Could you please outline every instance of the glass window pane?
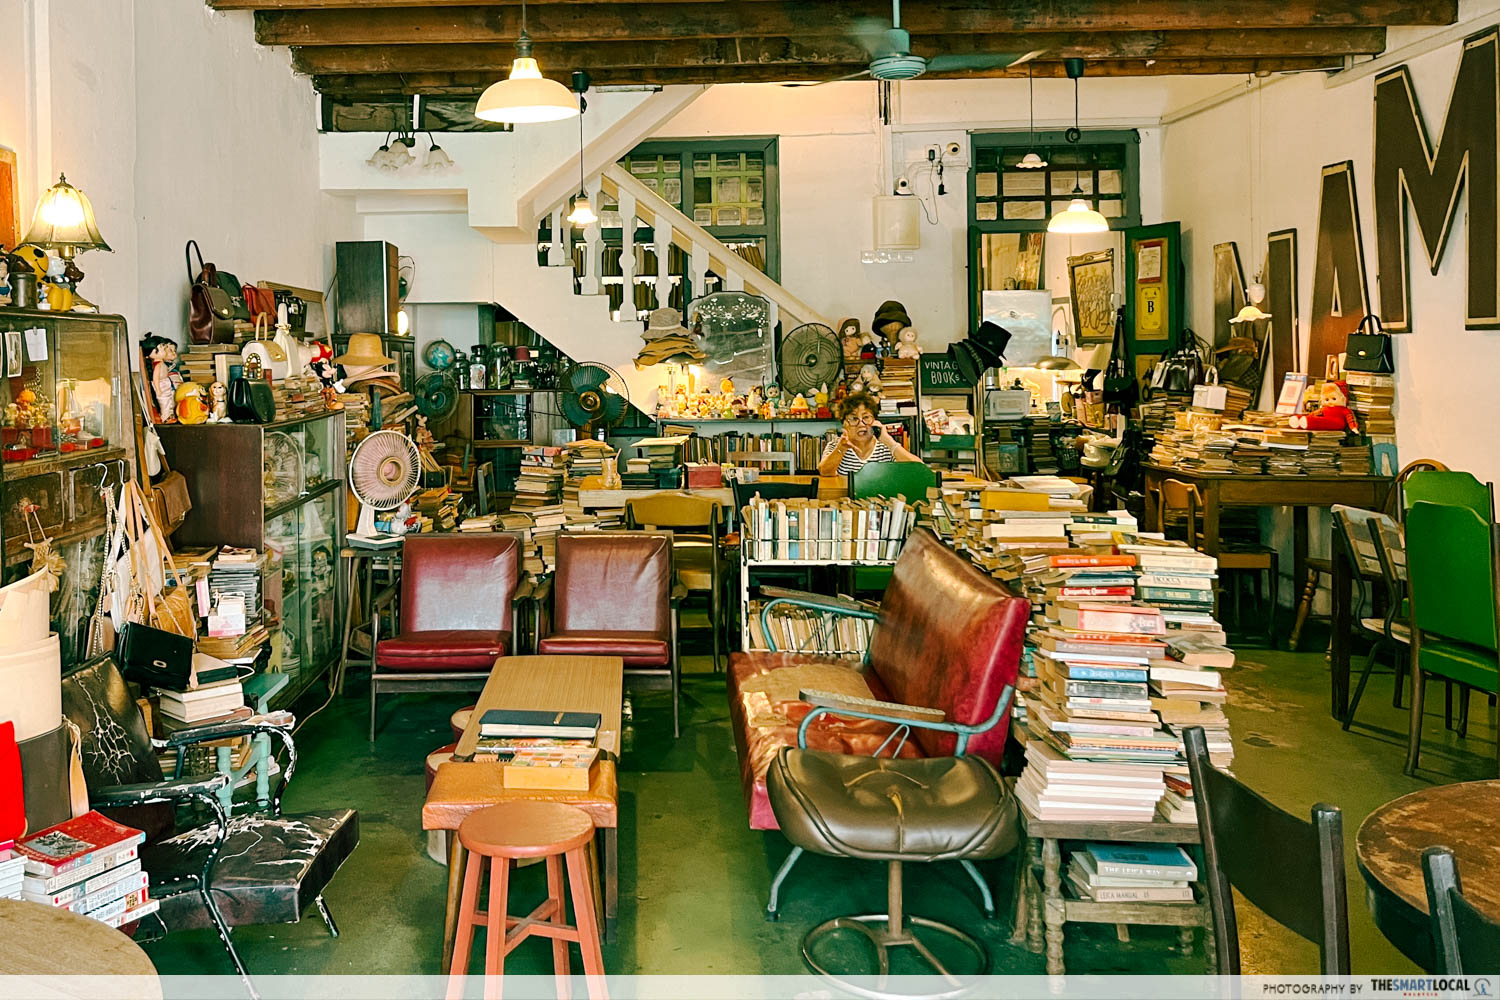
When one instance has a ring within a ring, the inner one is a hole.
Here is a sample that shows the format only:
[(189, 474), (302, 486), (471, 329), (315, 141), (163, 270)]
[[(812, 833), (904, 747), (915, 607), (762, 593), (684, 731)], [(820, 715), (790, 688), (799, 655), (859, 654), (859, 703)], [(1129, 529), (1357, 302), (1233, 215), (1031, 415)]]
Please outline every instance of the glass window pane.
[(717, 179), (717, 201), (721, 203), (740, 201), (740, 194), (741, 188), (739, 176), (724, 176)]
[(1100, 170), (1099, 175), (1099, 187), (1100, 193), (1113, 194), (1123, 193), (1123, 175), (1121, 170)]
[(622, 222), (620, 214), (617, 210), (609, 210), (605, 209), (600, 213), (601, 227), (607, 229), (615, 229), (622, 228)]
[(657, 173), (659, 157), (633, 157), (629, 160), (631, 173), (638, 176)]
[(745, 186), (746, 190), (745, 200), (751, 203), (760, 203), (764, 201), (764, 179), (760, 177), (750, 176), (746, 178)]
[(695, 222), (701, 225), (713, 225), (713, 209), (705, 205), (700, 205), (694, 207), (694, 213), (693, 217)]
[(695, 173), (710, 173), (712, 169), (712, 157), (708, 154), (699, 154), (694, 156), (693, 161), (693, 169)]
[(730, 208), (721, 208), (717, 209), (716, 225), (741, 225), (742, 216), (740, 208), (736, 207)]
[(715, 167), (718, 170), (737, 170), (741, 168), (743, 160), (743, 154), (739, 153), (718, 153), (714, 155)]
[(998, 192), (998, 181), (997, 174), (991, 171), (976, 172), (975, 185), (975, 196), (981, 198), (991, 198), (996, 196)]
[(992, 201), (988, 202), (977, 202), (975, 206), (976, 219), (980, 221), (994, 221), (997, 217), (997, 204)]
[(1101, 199), (1098, 204), (1098, 209), (1100, 213), (1107, 217), (1122, 217), (1124, 214), (1124, 201), (1120, 199)]
[(1040, 219), (1045, 218), (1045, 203), (1041, 201), (1017, 201), (1015, 202), (1005, 202), (1003, 208), (1003, 217), (1007, 219)]
[[(1051, 172), (1051, 185), (1050, 192), (1055, 195), (1069, 195), (1075, 188), (1075, 174), (1071, 171)], [(1087, 173), (1078, 173), (1076, 177), (1076, 186), (1081, 189), (1084, 194), (1092, 193), (1092, 176)]]
[(693, 200), (696, 205), (706, 205), (713, 202), (713, 177), (706, 175), (695, 175), (693, 179)]
[(680, 175), (682, 171), (682, 166), (680, 158), (674, 155), (670, 157), (666, 157), (662, 159), (662, 173), (669, 175)]
[(641, 178), (643, 185), (653, 191), (658, 191), (660, 184), (658, 178), (654, 176)]
[(745, 166), (748, 171), (755, 173), (764, 173), (765, 164), (763, 155), (758, 153), (747, 153), (745, 156)]
[(1009, 172), (1004, 175), (1004, 192), (1007, 196), (1026, 195), (1040, 195), (1045, 193), (1046, 181), (1046, 176), (1044, 172), (1036, 171), (1019, 171)]
[(746, 209), (746, 224), (751, 225), (762, 225), (766, 222), (764, 209), (758, 205), (752, 205)]
[(665, 178), (662, 182), (660, 193), (664, 200), (680, 208), (682, 199), (682, 182), (680, 176)]

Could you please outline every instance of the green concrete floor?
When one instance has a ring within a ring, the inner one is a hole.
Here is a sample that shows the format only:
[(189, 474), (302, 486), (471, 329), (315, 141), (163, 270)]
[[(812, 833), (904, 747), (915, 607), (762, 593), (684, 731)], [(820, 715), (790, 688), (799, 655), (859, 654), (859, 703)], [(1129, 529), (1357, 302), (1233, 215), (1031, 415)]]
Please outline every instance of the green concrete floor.
[[(708, 656), (687, 657), (682, 737), (670, 738), (670, 706), (663, 694), (640, 694), (621, 767), (621, 907), (619, 940), (603, 949), (610, 973), (800, 974), (799, 939), (809, 927), (835, 915), (884, 910), (885, 866), (807, 856), (787, 882), (781, 921), (769, 924), (761, 916), (771, 876), (788, 849), (783, 837), (748, 830), (722, 676), (711, 673)], [(406, 696), (382, 700), (380, 738), (366, 742), (366, 690), (356, 684), (298, 734), (299, 766), (285, 803), (288, 812), (350, 805), (360, 811), (361, 843), (325, 893), (343, 935), (332, 940), (311, 908), (301, 924), (236, 929), (234, 937), (251, 974), (296, 973), (437, 974), (447, 869), (428, 859), (419, 814), (424, 793), (423, 762), (427, 751), (449, 742), (448, 715), (466, 701), (454, 696)], [(1411, 971), (1413, 967), (1378, 933), (1368, 914), (1352, 848), (1359, 822), (1378, 805), (1428, 784), (1495, 777), (1495, 715), (1476, 694), (1469, 734), (1463, 741), (1443, 729), (1441, 685), (1431, 685), (1422, 770), (1415, 779), (1402, 776), (1406, 711), (1392, 708), (1390, 676), (1373, 678), (1354, 730), (1345, 734), (1327, 714), (1327, 667), (1322, 655), (1245, 650), (1228, 679), (1236, 774), (1277, 803), (1301, 815), (1320, 799), (1344, 810), (1353, 964), (1355, 972)], [(908, 910), (957, 924), (986, 941), (995, 973), (1044, 973), (1042, 957), (1008, 944), (1013, 862), (983, 864), (1002, 913), (997, 920), (982, 920), (973, 887), (956, 865), (908, 869)], [(1201, 953), (1182, 955), (1173, 929), (1133, 928), (1128, 943), (1119, 943), (1113, 927), (1067, 927), (1065, 951), (1070, 973), (1203, 972)], [(1239, 918), (1245, 972), (1314, 973), (1317, 949), (1242, 905)], [(211, 930), (177, 934), (146, 948), (161, 973), (230, 973), (227, 957)], [(507, 972), (550, 973), (550, 948), (540, 939), (524, 943), (508, 960)], [(543, 884), (540, 866), (521, 870), (512, 886), (512, 899), (539, 900)]]

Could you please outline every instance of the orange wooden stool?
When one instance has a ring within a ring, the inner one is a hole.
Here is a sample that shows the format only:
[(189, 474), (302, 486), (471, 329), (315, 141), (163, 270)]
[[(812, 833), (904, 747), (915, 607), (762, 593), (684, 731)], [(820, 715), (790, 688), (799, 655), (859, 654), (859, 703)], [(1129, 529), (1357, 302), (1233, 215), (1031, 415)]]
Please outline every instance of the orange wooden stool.
[[(489, 904), (483, 912), (478, 908), (482, 864), (472, 857), (466, 871), (450, 973), (448, 998), (455, 1000), (463, 995), (463, 976), (467, 973), (475, 926), (486, 927), (485, 998), (500, 997), (505, 955), (530, 935), (552, 937), (555, 974), (560, 977), (571, 976), (567, 942), (579, 942), (590, 998), (606, 998), (602, 952), (586, 850), (594, 835), (594, 825), (588, 814), (573, 806), (547, 801), (513, 801), (477, 810), (462, 821), (457, 832), (462, 844), (472, 854), (490, 858)], [(507, 901), (511, 860), (546, 858), (548, 898), (528, 915), (520, 918), (508, 916)], [(576, 926), (566, 924), (563, 865), (566, 863)], [(567, 995), (567, 983), (562, 983), (559, 995)]]
[(465, 730), (478, 705), (471, 705), (454, 711), (450, 717), (450, 729), (455, 743), (462, 740)]

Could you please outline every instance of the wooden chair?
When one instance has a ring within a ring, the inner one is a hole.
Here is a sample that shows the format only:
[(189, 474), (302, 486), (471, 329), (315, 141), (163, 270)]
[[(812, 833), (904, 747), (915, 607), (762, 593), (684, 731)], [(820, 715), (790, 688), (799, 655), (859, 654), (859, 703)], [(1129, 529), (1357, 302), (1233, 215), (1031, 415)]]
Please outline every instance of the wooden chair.
[(1400, 525), (1388, 515), (1365, 511), (1356, 512), (1364, 517), (1353, 517), (1352, 509), (1334, 506), (1333, 511), (1335, 530), (1343, 533), (1347, 548), (1355, 565), (1361, 567), (1356, 582), (1365, 577), (1368, 571), (1368, 551), (1366, 545), (1372, 546), (1380, 581), (1383, 586), (1387, 611), (1384, 617), (1362, 617), (1359, 621), (1360, 628), (1374, 639), (1368, 653), (1342, 725), (1346, 731), (1350, 728), (1375, 662), (1383, 650), (1392, 651), (1394, 682), (1393, 706), (1401, 708), (1401, 689), (1407, 670), (1410, 641), (1409, 610), (1406, 603), (1406, 562), (1404, 538)]
[(1204, 862), (1202, 877), (1209, 897), (1217, 943), (1218, 974), (1240, 976), (1241, 965), (1233, 889), (1237, 890), (1270, 918), (1320, 946), (1322, 975), (1346, 976), (1351, 973), (1341, 811), (1324, 803), (1312, 807), (1310, 823), (1280, 809), (1237, 779), (1211, 766), (1203, 728), (1189, 727), (1184, 734)]
[[(1278, 558), (1276, 550), (1270, 546), (1221, 542), (1218, 558), (1220, 572), (1252, 572), (1265, 574), (1268, 584), (1268, 612), (1265, 617), (1267, 646), (1274, 644), (1274, 620), (1279, 591)], [(1199, 513), (1204, 507), (1203, 497), (1195, 485), (1167, 478), (1156, 491), (1158, 517), (1154, 531), (1166, 533), (1168, 512), (1181, 512), (1185, 515), (1186, 539), (1193, 548), (1203, 551), (1205, 540), (1199, 520)], [(1236, 626), (1243, 623), (1239, 588), (1234, 588)]]
[(714, 671), (721, 670), (721, 636), (724, 632), (726, 580), (724, 546), (724, 512), (719, 502), (683, 493), (663, 493), (627, 500), (626, 525), (630, 530), (671, 531), (672, 557), (677, 582), (689, 593), (705, 593), (709, 596)]
[(1500, 924), (1489, 919), (1464, 897), (1454, 854), (1447, 847), (1433, 846), (1423, 850), (1422, 861), (1434, 950), (1438, 966), (1433, 971), (1443, 975), (1464, 975), (1487, 974), (1500, 967)]
[[(1298, 604), (1289, 643), (1289, 651), (1297, 651), (1303, 628), (1310, 618), (1326, 619), (1327, 616), (1313, 615), (1311, 610), (1322, 578), (1332, 576), (1332, 563), (1330, 558), (1313, 557), (1306, 560), (1307, 575)], [(1415, 473), (1431, 471), (1448, 472), (1447, 467), (1440, 462), (1430, 459), (1419, 459), (1409, 463), (1400, 470), (1395, 479), (1394, 487), (1388, 496), (1385, 514), (1400, 517), (1404, 512), (1402, 497), (1404, 483)]]

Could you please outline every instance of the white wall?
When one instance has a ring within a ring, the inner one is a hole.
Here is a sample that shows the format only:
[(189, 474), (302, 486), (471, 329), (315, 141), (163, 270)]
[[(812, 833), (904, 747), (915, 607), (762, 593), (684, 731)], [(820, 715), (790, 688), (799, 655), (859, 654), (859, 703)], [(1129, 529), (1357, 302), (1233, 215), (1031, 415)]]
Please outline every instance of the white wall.
[[(1263, 260), (1266, 233), (1287, 228), (1298, 229), (1300, 345), (1307, 343), (1321, 166), (1348, 159), (1353, 161), (1371, 303), (1379, 302), (1372, 195), (1373, 75), (1335, 86), (1319, 74), (1305, 74), (1255, 84), (1231, 101), (1166, 125), (1163, 143), (1163, 208), (1165, 218), (1182, 220), (1189, 276), (1188, 320), (1205, 337), (1212, 314), (1212, 246), (1236, 240), (1249, 281)], [(1429, 456), (1488, 480), (1500, 479), (1500, 440), (1488, 430), (1500, 416), (1493, 387), (1500, 360), (1500, 332), (1463, 329), (1467, 224), (1456, 221), (1437, 276), (1429, 273), (1420, 247), (1412, 247), (1411, 285), (1413, 333), (1395, 336), (1397, 441), (1402, 462)], [(1430, 137), (1436, 142), (1460, 55), (1459, 42), (1405, 60), (1397, 53), (1394, 64), (1407, 63)], [(1460, 5), (1460, 20), (1483, 16), (1500, 5), (1489, 2)], [(1467, 191), (1458, 205), (1458, 220), (1467, 217)], [(1419, 39), (1424, 33), (1402, 32), (1402, 40)]]
[(90, 252), (79, 259), (87, 278), (80, 290), (104, 310), (124, 314), (136, 339), (151, 331), (185, 341), (188, 282), (182, 256), (185, 240), (197, 237), (207, 258), (246, 281), (270, 280), (322, 290), (331, 271), (332, 242), (359, 235), (351, 199), (330, 197), (319, 190), (316, 106), (309, 80), (292, 75), (286, 50), (258, 47), (248, 12), (214, 13), (199, 0), (0, 0), (0, 57), (26, 71), (10, 88), (19, 97), (0, 113), (0, 144), (18, 149), (23, 183), (23, 213), (60, 169), (90, 196), (102, 234), (115, 253)]

